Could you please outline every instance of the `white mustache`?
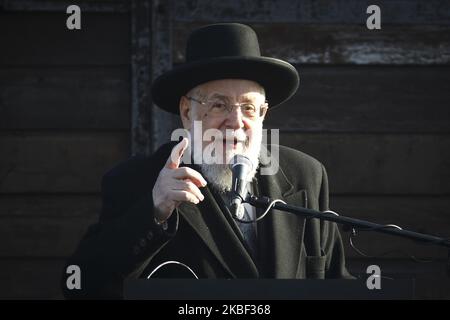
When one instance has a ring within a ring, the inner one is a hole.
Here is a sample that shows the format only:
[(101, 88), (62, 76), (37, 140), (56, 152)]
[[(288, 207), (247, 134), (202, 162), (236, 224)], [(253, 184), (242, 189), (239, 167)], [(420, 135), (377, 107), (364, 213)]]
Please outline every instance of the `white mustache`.
[(232, 133), (227, 135), (228, 134), (224, 134), (224, 136), (223, 140), (229, 142), (236, 142), (234, 143), (240, 142), (245, 143), (249, 138), (244, 132), (240, 131), (236, 131)]

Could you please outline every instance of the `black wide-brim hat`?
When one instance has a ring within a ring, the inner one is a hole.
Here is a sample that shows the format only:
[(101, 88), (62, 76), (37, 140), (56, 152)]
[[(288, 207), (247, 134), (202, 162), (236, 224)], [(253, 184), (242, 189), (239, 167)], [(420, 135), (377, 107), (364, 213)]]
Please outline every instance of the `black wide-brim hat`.
[(208, 81), (224, 79), (243, 79), (255, 81), (265, 89), (267, 102), (271, 108), (281, 104), (296, 93), (299, 83), (299, 76), (297, 70), (289, 63), (279, 59), (261, 56), (257, 36), (253, 29), (246, 25), (235, 23), (223, 23), (205, 26), (192, 32), (187, 42), (186, 55), (186, 62), (178, 66), (156, 78), (152, 86), (152, 93), (153, 101), (161, 108), (172, 113), (179, 114), (179, 104), (180, 98), (193, 88)]

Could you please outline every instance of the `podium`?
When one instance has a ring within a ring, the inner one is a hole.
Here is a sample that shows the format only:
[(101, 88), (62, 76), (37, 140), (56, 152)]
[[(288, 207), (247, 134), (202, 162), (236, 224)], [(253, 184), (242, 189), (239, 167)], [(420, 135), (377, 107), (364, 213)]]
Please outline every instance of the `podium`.
[(414, 280), (408, 279), (391, 280), (387, 279), (382, 279), (380, 289), (369, 289), (365, 280), (353, 280), (331, 279), (323, 280), (257, 279), (147, 279), (125, 280), (124, 287), (124, 298), (136, 300), (236, 300), (366, 300), (392, 300), (405, 300), (414, 298)]

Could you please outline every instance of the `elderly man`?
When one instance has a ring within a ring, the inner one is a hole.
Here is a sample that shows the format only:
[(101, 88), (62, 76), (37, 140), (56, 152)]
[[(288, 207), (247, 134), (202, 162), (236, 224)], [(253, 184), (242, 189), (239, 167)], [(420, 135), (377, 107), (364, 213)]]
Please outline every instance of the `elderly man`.
[[(67, 297), (121, 297), (123, 280), (128, 278), (147, 277), (250, 278), (343, 278), (350, 276), (345, 268), (343, 247), (339, 232), (335, 224), (302, 217), (275, 210), (256, 222), (263, 211), (245, 204), (245, 219), (253, 223), (242, 223), (230, 213), (228, 197), (232, 182), (228, 161), (236, 154), (246, 155), (254, 165), (249, 175), (247, 189), (251, 193), (285, 201), (291, 204), (323, 211), (328, 209), (328, 184), (326, 172), (321, 163), (302, 152), (281, 146), (268, 146), (269, 152), (279, 156), (269, 159), (277, 164), (277, 170), (271, 174), (261, 174), (264, 167), (261, 150), (263, 123), (267, 110), (289, 99), (297, 90), (299, 79), (296, 69), (288, 63), (280, 60), (261, 56), (256, 35), (249, 26), (229, 23), (206, 26), (193, 32), (188, 40), (186, 62), (155, 80), (152, 90), (155, 103), (165, 110), (180, 115), (184, 128), (191, 133), (190, 138), (164, 145), (151, 157), (135, 156), (113, 169), (104, 176), (102, 183), (103, 206), (99, 222), (90, 229), (67, 264), (81, 266), (81, 289), (67, 289), (66, 282), (68, 275), (64, 273), (63, 288)], [(204, 139), (209, 129), (221, 133), (220, 138)], [(212, 145), (217, 152), (207, 152)], [(202, 134), (195, 135), (196, 125)], [(214, 155), (216, 161), (206, 161)]]

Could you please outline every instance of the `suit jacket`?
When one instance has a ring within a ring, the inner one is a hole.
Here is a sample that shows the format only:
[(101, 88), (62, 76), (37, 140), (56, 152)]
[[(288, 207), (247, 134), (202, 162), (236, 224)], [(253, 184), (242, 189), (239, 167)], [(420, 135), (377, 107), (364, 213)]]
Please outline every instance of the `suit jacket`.
[[(247, 249), (246, 244), (238, 227), (218, 194), (208, 186), (200, 189), (206, 199), (197, 205), (190, 203), (182, 203), (169, 219), (167, 230), (154, 223), (153, 214), (152, 189), (160, 171), (169, 156), (174, 143), (163, 145), (152, 157), (133, 156), (104, 175), (102, 182), (102, 211), (98, 223), (90, 228), (66, 265), (75, 264), (81, 267), (81, 290), (67, 290), (66, 285), (66, 272), (62, 279), (63, 293), (69, 298), (121, 298), (123, 281), (128, 278), (146, 277), (163, 262), (173, 260), (186, 264), (201, 278), (351, 278), (346, 269), (342, 241), (336, 224), (274, 210), (257, 223), (258, 243), (258, 258), (254, 260)], [(281, 199), (288, 203), (322, 211), (328, 209), (328, 182), (325, 169), (319, 161), (299, 151), (281, 146), (271, 146), (279, 149), (279, 171), (273, 175), (256, 175), (256, 193), (275, 199)], [(175, 265), (170, 265), (155, 273), (154, 277), (165, 277), (182, 278), (191, 276), (186, 269)]]

